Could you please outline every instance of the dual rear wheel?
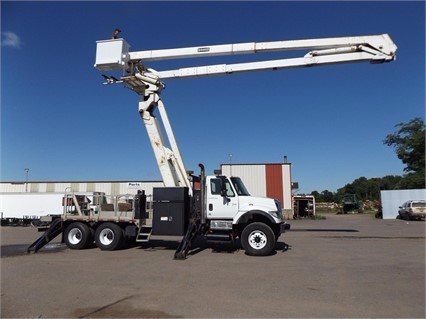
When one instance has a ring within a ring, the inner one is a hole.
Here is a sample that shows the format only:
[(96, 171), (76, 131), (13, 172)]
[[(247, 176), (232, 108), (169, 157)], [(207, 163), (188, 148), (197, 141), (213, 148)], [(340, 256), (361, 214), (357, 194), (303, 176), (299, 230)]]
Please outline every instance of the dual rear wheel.
[(78, 222), (72, 222), (66, 229), (64, 233), (64, 240), (68, 248), (77, 250), (78, 249), (84, 249), (90, 247), (94, 241), (100, 250), (114, 250), (122, 248), (124, 241), (124, 234), (122, 229), (119, 225), (112, 223), (103, 223), (95, 230), (84, 223)]
[(124, 241), (124, 234), (122, 229), (119, 225), (112, 223), (103, 223), (96, 229), (95, 236), (95, 240), (96, 244), (101, 250), (105, 250), (109, 251), (118, 249), (122, 248)]

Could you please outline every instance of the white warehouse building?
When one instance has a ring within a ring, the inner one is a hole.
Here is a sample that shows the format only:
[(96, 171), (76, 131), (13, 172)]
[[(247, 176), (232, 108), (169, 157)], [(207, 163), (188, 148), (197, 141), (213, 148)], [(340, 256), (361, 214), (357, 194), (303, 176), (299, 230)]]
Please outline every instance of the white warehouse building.
[(152, 195), (152, 191), (154, 187), (163, 187), (163, 181), (71, 181), (53, 181), (51, 182), (0, 182), (0, 193), (65, 193), (65, 191), (70, 192), (103, 192), (108, 195), (131, 194), (136, 194), (138, 190), (145, 190), (146, 195)]

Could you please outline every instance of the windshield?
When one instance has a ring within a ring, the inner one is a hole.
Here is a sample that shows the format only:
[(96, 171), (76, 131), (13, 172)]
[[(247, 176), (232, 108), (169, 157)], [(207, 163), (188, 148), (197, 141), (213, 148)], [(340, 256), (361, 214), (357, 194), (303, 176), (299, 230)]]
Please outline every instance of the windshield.
[(242, 181), (239, 177), (232, 177), (230, 178), (234, 187), (236, 191), (239, 196), (250, 196), (249, 192), (248, 191)]

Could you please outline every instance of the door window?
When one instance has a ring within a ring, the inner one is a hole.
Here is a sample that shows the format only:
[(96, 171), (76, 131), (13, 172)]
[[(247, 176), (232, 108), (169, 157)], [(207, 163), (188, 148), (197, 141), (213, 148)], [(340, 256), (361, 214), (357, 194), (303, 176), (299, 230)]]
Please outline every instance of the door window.
[(210, 184), (211, 194), (214, 195), (221, 195), (222, 181), (225, 181), (226, 193), (227, 197), (234, 197), (235, 195), (231, 185), (227, 179), (214, 178), (210, 180)]

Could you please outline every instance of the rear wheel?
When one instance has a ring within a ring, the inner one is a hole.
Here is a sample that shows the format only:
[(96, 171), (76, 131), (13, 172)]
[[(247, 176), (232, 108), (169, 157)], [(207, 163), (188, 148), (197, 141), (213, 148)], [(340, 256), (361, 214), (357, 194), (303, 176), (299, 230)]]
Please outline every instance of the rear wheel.
[(241, 237), (241, 242), (242, 246), (245, 250), (248, 255), (257, 256), (266, 256), (271, 254), (273, 250), (276, 241), (274, 233), (272, 229), (268, 225), (259, 222), (255, 222), (246, 226), (242, 232)]
[(124, 241), (124, 236), (122, 228), (118, 225), (113, 223), (104, 223), (98, 227), (95, 233), (95, 240), (96, 244), (101, 250), (105, 250), (109, 251), (118, 249), (122, 248)]
[(79, 222), (76, 222), (69, 225), (66, 229), (64, 233), (64, 240), (66, 244), (69, 249), (75, 249), (75, 250), (87, 248), (93, 241), (92, 231), (91, 231), (90, 227), (83, 223)]

